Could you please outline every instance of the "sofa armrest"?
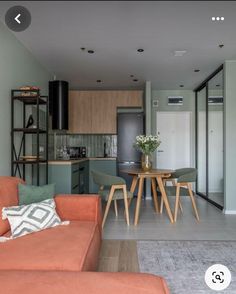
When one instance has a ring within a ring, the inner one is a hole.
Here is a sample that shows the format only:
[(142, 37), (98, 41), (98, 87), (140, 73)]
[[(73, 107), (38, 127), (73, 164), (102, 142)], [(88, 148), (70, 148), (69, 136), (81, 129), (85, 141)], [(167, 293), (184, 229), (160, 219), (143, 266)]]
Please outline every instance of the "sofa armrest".
[(101, 207), (101, 198), (97, 195), (77, 195), (75, 194), (71, 195), (59, 194), (55, 196), (56, 210), (58, 214), (62, 220), (69, 220), (74, 221), (72, 220), (83, 221), (93, 221), (97, 223), (101, 229), (102, 216)]

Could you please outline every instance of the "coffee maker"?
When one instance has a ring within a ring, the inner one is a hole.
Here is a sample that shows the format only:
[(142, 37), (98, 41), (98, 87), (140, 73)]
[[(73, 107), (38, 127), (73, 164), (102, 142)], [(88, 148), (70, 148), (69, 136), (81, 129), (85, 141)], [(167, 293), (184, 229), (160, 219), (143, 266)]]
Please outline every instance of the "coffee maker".
[(79, 149), (79, 157), (81, 158), (85, 158), (87, 156), (86, 147), (84, 146), (80, 146)]

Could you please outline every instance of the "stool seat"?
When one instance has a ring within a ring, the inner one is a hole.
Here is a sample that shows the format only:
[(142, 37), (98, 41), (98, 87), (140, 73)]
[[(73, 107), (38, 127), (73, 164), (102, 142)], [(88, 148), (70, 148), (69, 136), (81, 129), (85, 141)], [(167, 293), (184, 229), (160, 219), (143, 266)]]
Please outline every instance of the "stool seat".
[[(170, 196), (176, 196), (176, 188), (178, 187), (174, 186), (165, 186), (165, 190), (167, 195)], [(181, 187), (180, 188), (180, 196), (189, 196), (189, 192), (187, 188)], [(159, 188), (158, 186), (157, 190), (160, 194), (161, 193), (159, 189)]]
[[(114, 200), (119, 200), (124, 199), (124, 195), (123, 190), (117, 190), (119, 189), (115, 190), (112, 198)], [(97, 193), (104, 199), (102, 200), (108, 201), (108, 200), (110, 189), (103, 189), (105, 190), (101, 190)], [(132, 193), (129, 191), (127, 191), (127, 198), (131, 199), (132, 197), (133, 199), (133, 193)]]

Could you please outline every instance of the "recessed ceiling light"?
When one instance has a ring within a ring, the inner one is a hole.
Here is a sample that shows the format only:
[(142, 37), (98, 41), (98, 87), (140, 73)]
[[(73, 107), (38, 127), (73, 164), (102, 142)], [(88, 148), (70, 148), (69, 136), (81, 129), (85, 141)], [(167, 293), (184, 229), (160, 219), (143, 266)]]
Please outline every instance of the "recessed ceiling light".
[(181, 87), (181, 88), (185, 86), (181, 84), (181, 85), (178, 86)]
[(200, 70), (199, 69), (195, 69), (194, 72), (200, 72)]
[(138, 82), (138, 79), (133, 79), (134, 82)]
[(144, 49), (140, 48), (136, 50), (138, 51), (137, 52), (141, 53), (144, 52)]
[(221, 17), (217, 16), (214, 16), (210, 19), (213, 21), (224, 21), (225, 18), (222, 16)]
[(174, 52), (174, 56), (178, 57), (182, 57), (185, 53), (186, 54), (187, 51), (185, 50), (177, 50), (175, 51)]
[(224, 44), (219, 44), (218, 46), (219, 48), (223, 48), (224, 46)]
[(94, 50), (89, 50), (87, 51), (89, 54), (93, 54), (94, 52)]
[(100, 83), (103, 81), (99, 79), (95, 82)]

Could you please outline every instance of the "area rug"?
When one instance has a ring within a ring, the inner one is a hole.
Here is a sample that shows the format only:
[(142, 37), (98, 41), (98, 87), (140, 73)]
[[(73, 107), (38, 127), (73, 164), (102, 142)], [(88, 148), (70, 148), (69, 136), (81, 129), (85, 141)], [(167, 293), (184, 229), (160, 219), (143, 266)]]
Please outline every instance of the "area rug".
[[(215, 293), (234, 294), (236, 293), (236, 242), (230, 241), (137, 241), (137, 248), (140, 272), (150, 273), (163, 276), (166, 280), (170, 289), (170, 294), (211, 294)], [(225, 290), (218, 292), (209, 289), (204, 280), (205, 272), (211, 265), (220, 263), (228, 267), (231, 272), (232, 280), (230, 286)]]

